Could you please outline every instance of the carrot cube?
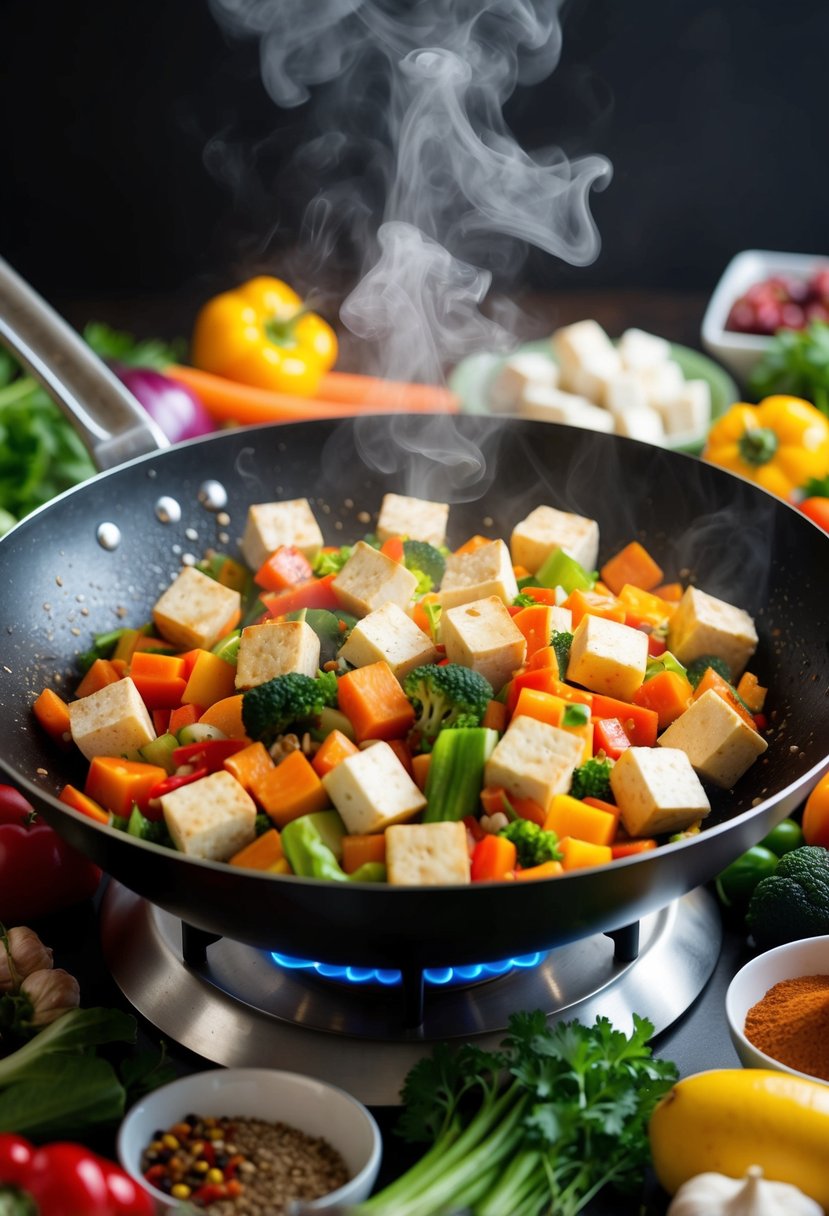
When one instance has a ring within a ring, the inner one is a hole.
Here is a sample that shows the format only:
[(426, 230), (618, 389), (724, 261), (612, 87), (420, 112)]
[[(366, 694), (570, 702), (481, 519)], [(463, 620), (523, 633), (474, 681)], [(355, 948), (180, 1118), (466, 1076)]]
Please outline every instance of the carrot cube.
[(130, 816), (133, 804), (138, 805), (140, 810), (146, 808), (149, 794), (153, 787), (168, 777), (167, 770), (157, 765), (113, 757), (97, 756), (92, 759), (83, 791), (91, 798), (120, 817)]
[(593, 694), (591, 713), (596, 718), (615, 718), (619, 720), (630, 741), (634, 746), (647, 747), (655, 747), (658, 730), (658, 714), (651, 709), (635, 705), (601, 694)]
[(661, 583), (663, 576), (663, 571), (640, 543), (633, 541), (608, 560), (601, 568), (601, 579), (617, 595), (625, 584), (631, 584), (645, 591), (651, 591)]
[(547, 604), (537, 604), (521, 609), (513, 618), (515, 624), (524, 636), (527, 643), (526, 655), (528, 659), (539, 650), (548, 646), (554, 628), (552, 607)]
[(495, 729), (500, 733), (504, 732), (507, 726), (508, 718), (507, 709), (505, 704), (494, 699), (490, 699), (483, 717), (481, 725), (486, 728)]
[(57, 742), (62, 745), (68, 745), (71, 738), (71, 732), (68, 708), (65, 701), (51, 689), (45, 687), (33, 704), (33, 711), (37, 720), (42, 728)]
[(559, 697), (548, 692), (524, 686), (520, 691), (513, 713), (513, 717), (526, 716), (545, 722), (553, 726), (560, 726), (566, 703)]
[(258, 741), (227, 757), (223, 763), (223, 767), (233, 775), (246, 791), (250, 793), (257, 782), (275, 767), (270, 755), (264, 745)]
[(76, 696), (80, 698), (89, 695), (114, 682), (121, 678), (111, 661), (106, 659), (96, 659), (91, 665), (76, 688)]
[(313, 579), (313, 569), (302, 551), (293, 546), (284, 545), (277, 548), (265, 561), (254, 576), (254, 581), (267, 591), (279, 591)]
[(430, 754), (425, 753), (423, 754), (417, 754), (412, 757), (412, 775), (416, 785), (423, 792), (425, 790), (431, 758)]
[(572, 837), (581, 841), (604, 846), (610, 845), (616, 834), (619, 813), (615, 810), (605, 810), (587, 805), (582, 801), (565, 794), (559, 794), (554, 797), (543, 826), (545, 830), (553, 831), (561, 838)]
[(358, 743), (370, 738), (386, 740), (403, 737), (412, 726), (415, 716), (414, 710), (389, 666), (383, 659), (348, 672), (339, 679), (338, 688), (339, 707), (350, 720)]
[(339, 730), (335, 729), (328, 734), (321, 744), (311, 761), (312, 766), (319, 777), (323, 776), (349, 755), (353, 755), (359, 750), (353, 742)]
[(236, 668), (208, 650), (201, 650), (196, 659), (180, 699), (182, 703), (210, 707), (215, 703), (230, 696), (234, 692)]
[(86, 815), (93, 820), (104, 823), (109, 823), (109, 813), (90, 797), (69, 783), (60, 791), (59, 800), (70, 807)]
[(298, 750), (291, 753), (280, 763), (260, 777), (251, 788), (253, 795), (278, 828), (303, 815), (322, 810), (329, 805), (328, 797), (320, 779), (303, 753)]
[(572, 626), (574, 630), (585, 615), (590, 614), (621, 623), (625, 623), (626, 613), (625, 607), (614, 595), (603, 595), (593, 591), (574, 589), (565, 601), (563, 606), (572, 612)]
[(561, 863), (562, 867), (566, 871), (603, 865), (609, 863), (612, 859), (612, 850), (610, 846), (592, 843), (572, 837), (565, 837), (559, 841), (559, 848), (563, 855)]
[(274, 828), (263, 833), (237, 853), (229, 859), (229, 864), (234, 866), (265, 871), (273, 871), (284, 858), (279, 832)]
[(680, 673), (668, 670), (664, 670), (644, 682), (634, 695), (634, 701), (637, 705), (649, 708), (658, 714), (658, 727), (660, 731), (666, 729), (673, 721), (683, 713), (690, 703), (694, 691), (688, 680)]
[(199, 720), (205, 708), (194, 704), (187, 704), (175, 708), (171, 711), (167, 729), (172, 733), (176, 734), (187, 725), (191, 725)]
[(215, 727), (228, 737), (233, 738), (247, 738), (246, 732), (242, 718), (242, 703), (243, 695), (240, 693), (217, 700), (201, 714), (198, 721)]
[(348, 874), (353, 873), (364, 864), (372, 862), (386, 863), (386, 838), (383, 832), (369, 834), (359, 834), (347, 835), (342, 838), (342, 868)]
[(133, 654), (130, 665), (130, 675), (140, 695), (149, 709), (171, 709), (180, 704), (186, 684), (183, 661), (180, 657), (136, 650)]
[(503, 879), (515, 869), (517, 858), (517, 850), (513, 842), (502, 836), (487, 834), (476, 844), (471, 860), (471, 881), (494, 881)]
[(516, 880), (522, 881), (542, 879), (557, 876), (564, 872), (564, 867), (561, 861), (550, 860), (534, 866), (516, 870), (514, 876)]

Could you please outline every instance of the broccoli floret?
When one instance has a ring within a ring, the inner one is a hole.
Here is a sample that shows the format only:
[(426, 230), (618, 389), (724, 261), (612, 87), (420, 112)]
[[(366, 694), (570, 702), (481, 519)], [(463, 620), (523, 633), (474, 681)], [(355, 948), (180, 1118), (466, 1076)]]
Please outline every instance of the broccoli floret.
[(573, 797), (579, 799), (590, 797), (605, 800), (611, 798), (610, 773), (614, 763), (608, 758), (592, 757), (575, 769), (573, 773), (570, 792)]
[(773, 874), (759, 882), (753, 893), (747, 910), (746, 921), (758, 946), (766, 949), (800, 938), (829, 934), (829, 851), (819, 846), (802, 846), (787, 853), (780, 860)]
[(559, 675), (562, 680), (566, 679), (566, 674), (573, 637), (572, 632), (553, 630), (550, 641), (550, 643), (556, 654), (559, 671)]
[(691, 661), (686, 670), (686, 676), (692, 687), (696, 688), (709, 666), (726, 681), (731, 682), (731, 671), (729, 666), (721, 657), (714, 655), (703, 655)]
[(334, 672), (321, 673), (316, 678), (293, 672), (280, 675), (245, 692), (242, 701), (242, 721), (249, 737), (269, 745), (292, 725), (309, 722), (318, 717), (324, 707), (337, 705), (337, 678)]
[(561, 860), (562, 854), (558, 847), (558, 835), (554, 832), (546, 831), (532, 820), (517, 818), (500, 831), (499, 835), (506, 836), (516, 847), (518, 864), (523, 868), (529, 868), (553, 860)]
[(418, 577), (417, 595), (423, 595), (440, 585), (445, 572), (445, 559), (443, 554), (434, 546), (427, 542), (414, 539), (407, 539), (403, 541), (404, 566)]
[(480, 726), (489, 701), (493, 696), (493, 689), (487, 680), (478, 673), (462, 665), (449, 663), (444, 665), (423, 665), (412, 670), (403, 680), (403, 691), (414, 707), (417, 716), (412, 728), (421, 738), (421, 751), (430, 751), (435, 739), (440, 731), (445, 729), (475, 727)]

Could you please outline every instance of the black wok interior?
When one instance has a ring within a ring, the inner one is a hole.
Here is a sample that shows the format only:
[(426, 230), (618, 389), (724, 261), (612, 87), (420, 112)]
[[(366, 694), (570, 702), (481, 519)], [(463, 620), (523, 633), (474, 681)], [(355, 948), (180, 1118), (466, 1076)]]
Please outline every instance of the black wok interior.
[[(0, 764), (56, 828), (124, 884), (200, 928), (305, 957), (365, 966), (450, 965), (528, 952), (629, 923), (707, 880), (799, 804), (826, 764), (829, 747), (829, 614), (825, 589), (829, 540), (796, 511), (729, 474), (694, 459), (614, 436), (518, 420), (423, 415), (371, 417), (229, 431), (152, 455), (92, 480), (40, 510), (0, 542), (2, 714), (0, 718)], [(329, 544), (353, 541), (371, 530), (385, 491), (451, 502), (449, 544), (458, 544), (475, 531), (508, 538), (514, 523), (541, 502), (597, 518), (601, 526), (600, 562), (632, 538), (644, 542), (671, 579), (689, 580), (754, 614), (761, 640), (752, 668), (769, 688), (770, 748), (730, 793), (709, 789), (714, 811), (700, 836), (627, 861), (542, 882), (425, 889), (328, 883), (242, 872), (135, 841), (66, 809), (55, 797), (68, 780), (82, 787), (86, 762), (51, 745), (32, 719), (31, 703), (45, 684), (68, 696), (79, 676), (73, 660), (97, 632), (148, 621), (152, 605), (188, 554), (199, 557), (211, 546), (235, 554), (249, 503), (308, 496)], [(200, 489), (211, 480), (227, 489), (227, 518), (200, 501)], [(155, 506), (165, 495), (181, 505), (180, 522), (163, 522)], [(122, 542), (110, 551), (96, 539), (100, 523), (118, 527)]]

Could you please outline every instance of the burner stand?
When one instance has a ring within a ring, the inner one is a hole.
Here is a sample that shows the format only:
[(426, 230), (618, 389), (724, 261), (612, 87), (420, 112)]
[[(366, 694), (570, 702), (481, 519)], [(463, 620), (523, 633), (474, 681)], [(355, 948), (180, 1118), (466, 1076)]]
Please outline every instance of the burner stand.
[[(503, 976), (465, 987), (429, 988), (422, 1005), (422, 1019), (413, 1025), (420, 998), (361, 985), (343, 985), (280, 969), (268, 952), (200, 933), (116, 883), (110, 881), (101, 907), (101, 932), (104, 956), (118, 986), (137, 1010), (168, 1037), (213, 1063), (229, 1066), (265, 1066), (294, 1069), (340, 1085), (371, 1106), (397, 1104), (401, 1084), (410, 1067), (439, 1039), (469, 1039), (488, 1049), (499, 1045), (512, 1011), (542, 1008), (550, 1018), (575, 1018), (590, 1023), (601, 1013), (626, 1032), (631, 1031), (633, 1011), (652, 1020), (657, 1034), (673, 1023), (698, 996), (716, 965), (721, 942), (721, 923), (715, 900), (701, 888), (610, 937), (601, 934), (553, 949), (533, 970), (516, 969)], [(404, 1018), (394, 1007), (393, 1000), (409, 1000)], [(372, 1067), (365, 1068), (365, 1056), (371, 1051)]]

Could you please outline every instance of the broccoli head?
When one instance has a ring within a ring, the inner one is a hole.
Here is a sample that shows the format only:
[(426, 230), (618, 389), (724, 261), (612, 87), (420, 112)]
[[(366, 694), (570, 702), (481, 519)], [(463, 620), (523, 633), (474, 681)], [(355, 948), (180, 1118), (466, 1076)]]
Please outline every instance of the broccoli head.
[(523, 868), (529, 868), (553, 860), (561, 860), (562, 854), (558, 847), (558, 837), (555, 832), (546, 831), (535, 822), (522, 818), (516, 818), (500, 831), (499, 835), (506, 837), (516, 846), (518, 864)]
[(606, 758), (592, 757), (573, 771), (570, 793), (574, 798), (581, 799), (587, 797), (607, 800), (611, 797), (610, 774), (614, 762)]
[(746, 913), (746, 922), (758, 946), (766, 949), (800, 938), (829, 934), (829, 851), (819, 846), (803, 846), (790, 851), (781, 858), (773, 874), (761, 880), (754, 890)]
[(280, 675), (246, 691), (242, 700), (242, 719), (246, 732), (251, 739), (261, 741), (268, 746), (291, 726), (311, 722), (328, 706), (337, 706), (337, 678), (334, 672), (321, 673), (316, 678), (295, 672)]
[(418, 577), (417, 595), (425, 594), (441, 584), (445, 571), (445, 558), (438, 548), (425, 541), (413, 539), (407, 539), (403, 541), (404, 566)]
[(439, 732), (444, 729), (474, 727), (480, 726), (489, 701), (493, 696), (493, 689), (487, 680), (478, 673), (462, 665), (449, 663), (444, 665), (425, 665), (414, 668), (403, 680), (403, 691), (415, 708), (416, 718), (412, 730), (421, 736), (421, 751), (429, 751)]
[(723, 659), (716, 655), (703, 655), (691, 661), (686, 668), (686, 676), (692, 687), (696, 688), (708, 668), (713, 668), (715, 672), (727, 681), (731, 682), (731, 671), (729, 666)]
[(550, 644), (555, 652), (558, 664), (560, 679), (565, 680), (567, 668), (569, 661), (570, 651), (573, 640), (573, 636), (572, 632), (554, 630), (551, 635)]

